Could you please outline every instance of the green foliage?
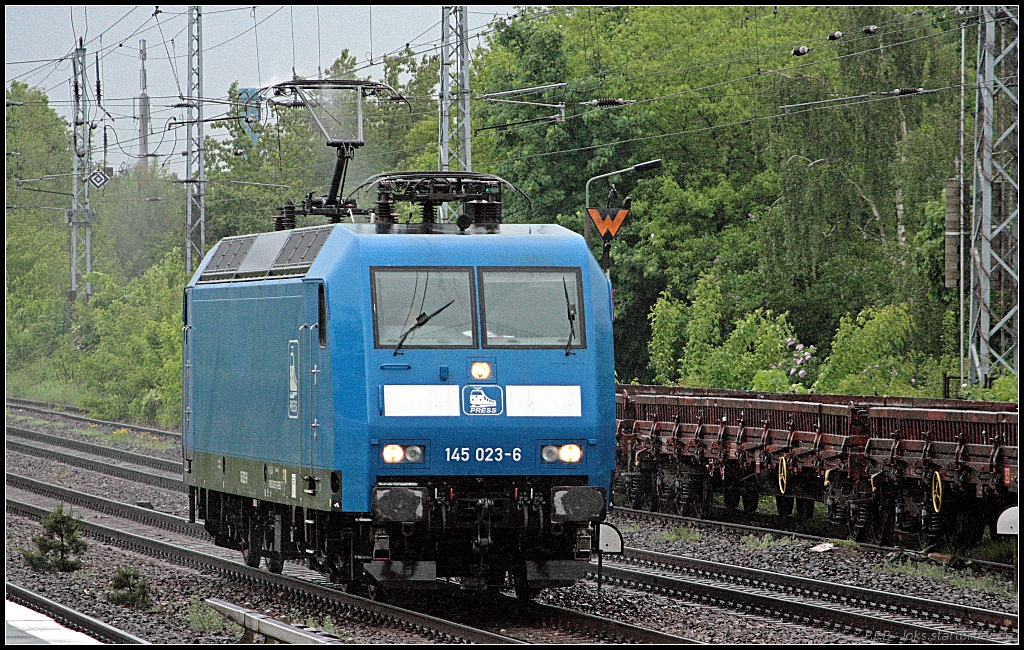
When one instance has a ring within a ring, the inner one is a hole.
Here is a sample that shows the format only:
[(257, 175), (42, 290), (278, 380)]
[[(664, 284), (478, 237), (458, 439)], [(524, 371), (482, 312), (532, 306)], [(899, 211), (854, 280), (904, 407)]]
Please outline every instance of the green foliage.
[[(523, 95), (527, 102), (565, 105), (565, 119), (543, 119), (559, 110), (544, 106), (474, 101), (473, 169), (498, 174), (529, 193), (531, 204), (506, 193), (507, 222), (555, 222), (582, 232), (586, 180), (651, 158), (665, 161), (657, 172), (619, 174), (593, 183), (590, 200), (597, 206), (632, 196), (632, 211), (612, 244), (617, 378), (763, 390), (939, 396), (942, 372), (955, 372), (960, 364), (956, 292), (943, 286), (944, 186), (957, 155), (959, 100), (959, 16), (951, 6), (912, 11), (899, 7), (524, 7), (516, 19), (499, 19), (474, 54), (470, 80), (475, 95), (566, 81), (566, 86)], [(69, 261), (63, 199), (49, 193), (70, 191), (71, 132), (42, 92), (13, 81), (6, 96), (25, 105), (7, 107), (7, 363), (9, 387), (50, 399), (78, 399), (106, 417), (156, 419), (171, 427), (180, 418), (180, 255), (167, 255), (180, 239), (184, 203), (174, 177), (150, 166), (125, 171), (94, 196), (92, 299), (67, 301)], [(234, 113), (221, 123), (227, 138), (207, 138), (207, 239), (268, 230), (282, 202), (325, 191), (336, 161), (304, 109), (277, 107), (264, 110), (255, 145)], [(385, 60), (382, 78), (410, 102), (367, 101), (365, 139), (347, 173), (346, 194), (371, 173), (436, 167), (438, 57), (416, 56), (408, 47)], [(992, 389), (969, 389), (970, 396), (1016, 400), (1016, 376), (997, 379)], [(345, 49), (326, 72), (330, 78), (357, 78), (358, 60)], [(916, 87), (947, 90), (898, 98), (880, 94), (840, 103), (835, 99)], [(617, 107), (592, 106), (593, 99), (619, 97), (637, 102)], [(839, 28), (850, 36), (836, 41), (806, 39)], [(807, 42), (812, 50), (804, 57), (791, 56), (793, 44)], [(849, 27), (878, 24), (873, 36)], [(365, 207), (373, 197), (362, 191), (354, 197)], [(320, 218), (299, 217), (299, 226), (320, 223)], [(614, 182), (620, 199), (606, 199)]]
[(906, 305), (889, 305), (884, 307), (864, 309), (856, 318), (844, 317), (833, 341), (831, 354), (826, 361), (814, 386), (815, 392), (864, 395), (879, 394), (913, 394), (917, 381), (914, 362), (905, 359), (914, 330), (912, 319)]
[(72, 511), (64, 512), (64, 504), (61, 503), (41, 520), (43, 531), (32, 538), (38, 550), (33, 551), (23, 550), (22, 554), (27, 564), (36, 571), (50, 571), (69, 572), (77, 570), (82, 567), (82, 561), (74, 556), (82, 555), (89, 546), (81, 537), (79, 528), (81, 520), (73, 515)]
[(661, 384), (673, 384), (678, 380), (679, 366), (678, 362), (685, 339), (686, 308), (683, 302), (673, 299), (670, 292), (666, 291), (661, 294), (648, 317), (651, 322), (652, 337), (648, 346), (651, 367), (654, 372), (654, 382)]
[(225, 631), (234, 632), (241, 629), (238, 625), (224, 619), (222, 615), (206, 604), (200, 596), (192, 595), (189, 600), (184, 617), (190, 627), (201, 632), (218, 632)]
[(970, 399), (990, 401), (1018, 402), (1019, 376), (1017, 373), (1007, 373), (993, 380), (991, 388), (973, 387), (969, 387), (966, 391), (967, 395)]
[(106, 594), (107, 601), (114, 604), (137, 609), (147, 609), (151, 604), (150, 588), (147, 581), (136, 568), (123, 566), (117, 568), (110, 584), (112, 590)]
[(770, 310), (757, 309), (737, 322), (735, 328), (722, 346), (713, 350), (707, 357), (703, 367), (697, 370), (697, 381), (704, 385), (729, 388), (752, 389), (753, 379), (758, 371), (783, 363), (787, 355), (786, 340), (793, 337), (792, 327), (788, 323), (785, 314), (774, 317)]
[(167, 426), (179, 425), (181, 405), (181, 289), (187, 281), (179, 251), (175, 249), (142, 275), (115, 291), (114, 286), (95, 296), (90, 308), (96, 331), (100, 333), (94, 350), (83, 362), (83, 378), (94, 394), (84, 403), (102, 417), (114, 419), (130, 418), (155, 421)]
[(701, 533), (690, 526), (676, 526), (662, 536), (669, 542), (688, 542), (699, 541), (701, 538)]
[(792, 366), (792, 382), (799, 386), (803, 380), (812, 381), (805, 370), (803, 376), (798, 375), (806, 363), (809, 369), (813, 348), (804, 349), (796, 340), (785, 313), (776, 317), (772, 312), (758, 308), (742, 316), (732, 324), (732, 330), (723, 341), (724, 313), (729, 306), (723, 292), (723, 285), (714, 274), (705, 274), (697, 281), (691, 293), (692, 303), (688, 306), (664, 292), (650, 315), (652, 334), (650, 349), (652, 367), (660, 380), (688, 385), (744, 389), (755, 388), (755, 377), (760, 390), (777, 390), (787, 392), (799, 389), (791, 387), (785, 372), (788, 364)]
[[(8, 372), (29, 369), (42, 360), (48, 360), (59, 350), (66, 352), (70, 342), (67, 336), (71, 315), (65, 292), (69, 287), (70, 260), (63, 211), (65, 204), (52, 192), (65, 193), (70, 192), (70, 180), (66, 174), (71, 155), (71, 137), (67, 123), (49, 106), (47, 96), (42, 92), (14, 80), (6, 93), (6, 100), (24, 103), (20, 106), (8, 105), (5, 110), (6, 158), (5, 170), (7, 205), (5, 220), (6, 232), (5, 268), (6, 354)], [(55, 381), (66, 368), (50, 370), (50, 364), (41, 364), (32, 372), (41, 379)]]
[(742, 537), (740, 541), (747, 548), (751, 550), (763, 550), (778, 546), (789, 546), (795, 543), (796, 539), (792, 537), (784, 537), (776, 538), (770, 533), (766, 533), (761, 537), (751, 534)]

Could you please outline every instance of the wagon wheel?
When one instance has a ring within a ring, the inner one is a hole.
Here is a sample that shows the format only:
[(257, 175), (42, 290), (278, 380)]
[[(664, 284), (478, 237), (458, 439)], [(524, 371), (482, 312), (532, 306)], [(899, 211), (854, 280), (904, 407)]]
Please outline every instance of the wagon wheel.
[(741, 495), (740, 491), (728, 489), (723, 493), (725, 508), (729, 510), (734, 510), (738, 508), (740, 504)]
[(775, 496), (777, 512), (781, 516), (787, 517), (792, 515), (794, 504), (794, 498), (780, 495)]
[(812, 499), (796, 498), (796, 508), (799, 519), (808, 520), (813, 518), (815, 506), (815, 501)]
[(743, 507), (744, 511), (749, 514), (756, 512), (759, 504), (759, 492), (754, 488), (753, 490), (746, 490), (742, 493)]
[(385, 602), (390, 599), (390, 595), (386, 589), (370, 577), (366, 577), (366, 581), (364, 585), (365, 594), (368, 599), (380, 602)]
[(882, 502), (873, 512), (869, 522), (859, 533), (857, 541), (861, 541), (882, 546), (888, 546), (892, 544), (894, 534), (895, 512), (893, 504)]
[(253, 568), (259, 567), (262, 555), (262, 551), (263, 541), (260, 526), (250, 518), (248, 522), (247, 533), (243, 545), (242, 551), (243, 559), (246, 565)]
[(966, 550), (980, 543), (984, 537), (985, 518), (976, 516), (978, 512), (983, 511), (978, 499), (967, 498), (953, 503), (947, 503), (948, 509), (946, 518), (944, 522), (944, 540), (947, 546), (951, 548)]
[(699, 482), (699, 486), (696, 491), (696, 498), (692, 505), (692, 516), (700, 519), (704, 519), (710, 516), (712, 508), (712, 494), (711, 483), (707, 478), (702, 476)]
[(542, 589), (528, 586), (526, 576), (526, 569), (525, 564), (521, 564), (511, 572), (511, 576), (516, 596), (518, 600), (527, 601), (535, 599), (539, 594)]
[(267, 557), (267, 568), (272, 573), (279, 574), (283, 572), (284, 560), (282, 553), (273, 553)]
[(644, 474), (632, 476), (634, 491), (630, 504), (633, 509), (640, 510), (655, 510), (656, 502), (652, 477)]

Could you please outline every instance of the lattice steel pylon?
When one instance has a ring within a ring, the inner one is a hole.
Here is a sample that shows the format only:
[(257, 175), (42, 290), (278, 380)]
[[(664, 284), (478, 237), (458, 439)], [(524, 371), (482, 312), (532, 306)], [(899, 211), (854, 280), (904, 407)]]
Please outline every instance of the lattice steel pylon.
[(72, 206), (65, 214), (65, 221), (71, 227), (70, 240), (71, 249), (70, 266), (71, 289), (68, 293), (69, 301), (74, 302), (77, 297), (80, 284), (84, 284), (85, 300), (92, 294), (91, 284), (84, 282), (83, 277), (91, 272), (91, 232), (94, 213), (90, 208), (89, 191), (89, 182), (85, 177), (89, 171), (91, 155), (91, 126), (88, 113), (86, 70), (84, 39), (80, 39), (74, 53), (72, 89), (74, 119), (73, 137)]
[(971, 252), (969, 379), (970, 384), (986, 385), (994, 374), (1019, 371), (1019, 210), (1018, 137), (1019, 133), (1018, 68), (1019, 9), (1015, 6), (986, 7), (979, 10), (975, 155)]
[(190, 274), (201, 261), (206, 251), (206, 235), (205, 202), (206, 186), (205, 163), (205, 149), (203, 141), (203, 94), (201, 6), (188, 6), (187, 99), (187, 122), (186, 167), (184, 183), (186, 199), (185, 268)]
[[(439, 171), (472, 171), (472, 162), (469, 77), (470, 71), (470, 58), (468, 36), (468, 6), (443, 6), (441, 23), (442, 35), (441, 42), (439, 155)], [(447, 205), (442, 205), (441, 220), (448, 222)]]

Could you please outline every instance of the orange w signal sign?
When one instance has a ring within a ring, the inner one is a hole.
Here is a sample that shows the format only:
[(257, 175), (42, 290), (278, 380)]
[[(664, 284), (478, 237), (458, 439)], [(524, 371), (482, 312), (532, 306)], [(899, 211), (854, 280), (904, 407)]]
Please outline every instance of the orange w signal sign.
[(630, 211), (626, 209), (594, 208), (587, 208), (587, 212), (595, 224), (602, 237), (614, 237)]

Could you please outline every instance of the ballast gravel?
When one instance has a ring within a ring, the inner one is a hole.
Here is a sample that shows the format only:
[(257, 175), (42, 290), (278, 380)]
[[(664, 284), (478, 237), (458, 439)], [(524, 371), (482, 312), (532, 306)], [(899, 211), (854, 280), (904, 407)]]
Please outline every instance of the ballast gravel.
[(1016, 589), (1008, 578), (992, 574), (976, 580), (970, 570), (949, 570), (943, 578), (896, 573), (886, 570), (885, 554), (848, 543), (836, 543), (829, 551), (815, 552), (809, 550), (821, 542), (791, 537), (765, 541), (760, 537), (762, 548), (754, 548), (754, 540), (741, 533), (708, 528), (694, 528), (700, 538), (693, 541), (671, 541), (674, 525), (650, 520), (636, 520), (617, 515), (613, 512), (608, 521), (619, 527), (627, 546), (648, 550), (827, 581), (1010, 613), (1018, 613)]
[[(89, 547), (83, 557), (84, 567), (75, 572), (59, 573), (39, 572), (29, 568), (22, 558), (21, 549), (33, 548), (32, 539), (41, 529), (39, 522), (9, 514), (6, 518), (5, 579), (129, 633), (154, 643), (239, 643), (242, 629), (237, 626), (222, 626), (220, 616), (200, 605), (205, 598), (216, 597), (294, 623), (324, 626), (326, 612), (321, 608), (289, 602), (283, 594), (265, 593), (226, 579), (219, 575), (172, 564), (103, 544), (88, 538)], [(431, 638), (397, 629), (380, 628), (335, 616), (332, 621), (338, 639), (350, 643), (429, 643)], [(148, 609), (142, 610), (111, 604), (106, 598), (110, 583), (118, 567), (136, 568), (149, 585), (152, 603)]]

